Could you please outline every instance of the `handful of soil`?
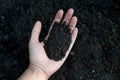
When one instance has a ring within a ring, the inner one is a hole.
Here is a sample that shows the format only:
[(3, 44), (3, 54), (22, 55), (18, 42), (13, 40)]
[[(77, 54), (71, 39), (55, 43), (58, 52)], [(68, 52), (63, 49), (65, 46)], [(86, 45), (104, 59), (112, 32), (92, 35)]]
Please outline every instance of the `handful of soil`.
[(55, 59), (53, 60), (58, 61), (62, 59), (63, 57), (64, 59), (65, 54), (69, 47), (71, 42), (71, 35), (70, 31), (71, 31), (69, 27), (67, 27), (69, 26), (65, 24), (65, 21), (64, 23), (60, 22), (61, 23), (55, 22), (49, 36), (48, 40), (46, 42), (44, 47), (47, 55), (50, 59)]

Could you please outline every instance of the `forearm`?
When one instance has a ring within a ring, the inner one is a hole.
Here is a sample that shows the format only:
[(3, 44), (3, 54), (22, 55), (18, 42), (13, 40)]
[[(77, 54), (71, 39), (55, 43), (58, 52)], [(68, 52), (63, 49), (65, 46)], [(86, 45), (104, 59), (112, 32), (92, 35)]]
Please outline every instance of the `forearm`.
[(46, 74), (43, 74), (45, 73), (41, 70), (37, 70), (30, 66), (26, 69), (26, 71), (21, 75), (23, 76), (19, 76), (21, 77), (17, 79), (20, 80), (48, 80), (48, 76), (47, 78)]

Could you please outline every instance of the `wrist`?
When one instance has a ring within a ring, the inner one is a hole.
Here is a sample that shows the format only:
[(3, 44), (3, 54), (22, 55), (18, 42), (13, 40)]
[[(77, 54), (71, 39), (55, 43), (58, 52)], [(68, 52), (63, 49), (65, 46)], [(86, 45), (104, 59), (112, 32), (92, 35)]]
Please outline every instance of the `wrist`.
[(18, 79), (19, 80), (48, 80), (49, 77), (40, 69), (39, 70), (35, 68), (35, 67), (30, 65), (26, 70)]
[(40, 68), (32, 64), (30, 64), (28, 68), (28, 70), (30, 70), (41, 80), (48, 80), (49, 77), (45, 71), (44, 71)]

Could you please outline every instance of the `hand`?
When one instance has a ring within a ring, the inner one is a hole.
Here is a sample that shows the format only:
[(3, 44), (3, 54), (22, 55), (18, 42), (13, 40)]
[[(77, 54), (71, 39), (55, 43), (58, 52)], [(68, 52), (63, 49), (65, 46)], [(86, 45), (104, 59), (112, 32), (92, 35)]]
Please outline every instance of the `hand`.
[[(77, 18), (76, 16), (72, 17), (74, 12), (74, 10), (73, 9), (69, 9), (66, 14), (63, 20), (63, 22), (65, 21), (67, 25), (69, 25), (71, 30), (72, 36), (72, 41), (67, 52), (66, 51), (66, 56), (60, 61), (56, 61), (52, 60), (47, 57), (46, 52), (44, 48), (44, 44), (45, 45), (43, 41), (41, 42), (39, 42), (39, 37), (41, 30), (41, 22), (37, 21), (32, 31), (31, 37), (29, 43), (29, 48), (30, 62), (30, 66), (39, 71), (39, 70), (43, 72), (45, 75), (49, 77), (60, 68), (68, 56), (70, 51), (73, 46), (74, 42), (75, 42), (78, 31), (79, 30), (75, 27), (77, 23)], [(59, 10), (56, 15), (54, 20), (49, 30), (48, 34), (45, 38), (46, 41), (49, 37), (49, 34), (51, 30), (53, 25), (54, 25), (54, 22), (60, 22), (63, 16), (63, 10)]]

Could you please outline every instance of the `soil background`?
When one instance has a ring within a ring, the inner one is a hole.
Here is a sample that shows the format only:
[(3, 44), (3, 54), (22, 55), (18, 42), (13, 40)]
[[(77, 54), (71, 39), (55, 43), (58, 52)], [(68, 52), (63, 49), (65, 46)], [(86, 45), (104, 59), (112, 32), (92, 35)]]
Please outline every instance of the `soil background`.
[(62, 8), (65, 12), (70, 8), (74, 8), (75, 12), (75, 14), (78, 18), (78, 22), (77, 26), (79, 30), (78, 36), (74, 46), (68, 58), (63, 66), (53, 75), (51, 77), (49, 80), (120, 80), (120, 4), (119, 0), (50, 0), (52, 1), (44, 0), (0, 0), (0, 80), (16, 80), (27, 67), (29, 62), (28, 59), (28, 43), (33, 26), (36, 21), (39, 20), (41, 21), (43, 25), (40, 40), (43, 40), (47, 33), (50, 25), (52, 22), (57, 11), (58, 10)]

